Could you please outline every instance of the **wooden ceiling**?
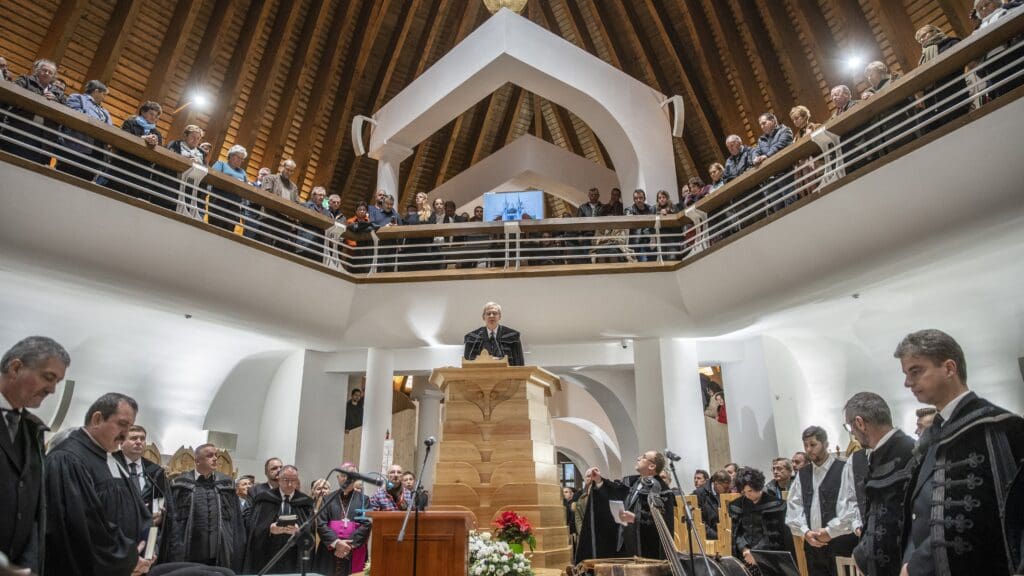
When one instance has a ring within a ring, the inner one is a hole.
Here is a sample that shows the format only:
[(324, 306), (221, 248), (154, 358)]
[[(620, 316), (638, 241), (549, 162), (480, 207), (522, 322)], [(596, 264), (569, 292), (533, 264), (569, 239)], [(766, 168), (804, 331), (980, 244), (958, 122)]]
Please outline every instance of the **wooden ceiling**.
[[(220, 153), (236, 142), (250, 149), (249, 175), (288, 156), (297, 160), (304, 194), (315, 184), (342, 194), (346, 208), (371, 195), (376, 179), (376, 161), (354, 156), (349, 135), (353, 115), (371, 115), (490, 16), (480, 0), (3, 0), (0, 4), (0, 51), (15, 73), (24, 73), (38, 56), (56, 60), (71, 92), (93, 77), (106, 81), (111, 89), (107, 104), (117, 122), (133, 114), (139, 102), (153, 98), (165, 106), (160, 128), (174, 140), (188, 122), (201, 124)], [(846, 55), (856, 52), (867, 60), (882, 59), (898, 72), (915, 67), (919, 53), (912, 32), (927, 22), (963, 37), (971, 30), (966, 0), (530, 0), (523, 16), (667, 95), (682, 94), (687, 109), (684, 134), (674, 145), (678, 181), (706, 172), (707, 165), (723, 158), (725, 136), (732, 133), (754, 140), (757, 115), (766, 110), (785, 116), (794, 104), (806, 104), (819, 121), (830, 113), (826, 95), (831, 84), (863, 82), (843, 67)], [(526, 132), (612, 168), (607, 152), (590, 128), (569, 110), (508, 83), (421, 143), (401, 168), (402, 203), (417, 192), (431, 190)], [(214, 96), (213, 109), (203, 112), (190, 107), (171, 115), (198, 88)]]

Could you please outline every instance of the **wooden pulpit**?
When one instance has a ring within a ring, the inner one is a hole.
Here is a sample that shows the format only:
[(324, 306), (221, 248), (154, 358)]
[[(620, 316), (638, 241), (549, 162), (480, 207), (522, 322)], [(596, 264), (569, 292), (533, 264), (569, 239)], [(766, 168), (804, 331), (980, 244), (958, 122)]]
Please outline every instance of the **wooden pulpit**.
[[(417, 574), (433, 576), (466, 576), (468, 572), (469, 548), (469, 533), (473, 526), (474, 516), (468, 511), (427, 511), (419, 513), (418, 531)], [(399, 543), (397, 539), (405, 517), (405, 512), (370, 512), (372, 526), (370, 543), (371, 551), (371, 567), (373, 576), (406, 576), (412, 573), (414, 544), (414, 536), (416, 532), (415, 513), (410, 517), (404, 541)]]

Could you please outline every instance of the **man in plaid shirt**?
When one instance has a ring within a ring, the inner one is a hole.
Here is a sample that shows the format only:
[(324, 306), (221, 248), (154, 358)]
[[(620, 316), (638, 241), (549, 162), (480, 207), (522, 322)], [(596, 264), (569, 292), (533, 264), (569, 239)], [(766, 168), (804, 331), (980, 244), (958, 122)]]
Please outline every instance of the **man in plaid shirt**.
[(405, 510), (408, 502), (412, 502), (412, 492), (404, 488), (402, 482), (403, 468), (399, 465), (392, 465), (388, 470), (387, 477), (389, 482), (384, 486), (378, 488), (374, 494), (370, 497), (371, 509), (374, 511), (388, 511)]

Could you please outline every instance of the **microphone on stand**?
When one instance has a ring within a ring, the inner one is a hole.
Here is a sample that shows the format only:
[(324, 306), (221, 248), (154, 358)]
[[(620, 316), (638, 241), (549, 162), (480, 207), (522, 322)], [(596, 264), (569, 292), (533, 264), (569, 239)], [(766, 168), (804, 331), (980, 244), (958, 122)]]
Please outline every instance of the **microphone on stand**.
[(665, 455), (667, 459), (673, 462), (681, 461), (682, 457), (667, 449), (665, 451)]
[(383, 486), (386, 484), (386, 480), (382, 478), (377, 478), (357, 472), (349, 470), (344, 470), (339, 468), (331, 469), (331, 473), (335, 473), (347, 476), (347, 481), (350, 482), (358, 480), (370, 484), (378, 486)]

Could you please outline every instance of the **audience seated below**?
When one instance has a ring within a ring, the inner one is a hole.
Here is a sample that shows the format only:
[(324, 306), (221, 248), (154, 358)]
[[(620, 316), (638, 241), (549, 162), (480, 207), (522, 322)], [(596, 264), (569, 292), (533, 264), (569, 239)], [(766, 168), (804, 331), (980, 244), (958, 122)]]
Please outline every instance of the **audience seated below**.
[[(843, 169), (847, 174), (1024, 83), (1018, 35), (970, 64), (963, 73), (953, 73), (932, 84), (919, 99), (908, 99), (879, 111), (870, 124), (844, 137), (838, 154), (808, 156), (788, 166), (770, 160), (792, 144), (803, 142), (819, 129), (806, 106), (798, 105), (789, 110), (792, 128), (781, 123), (770, 109), (757, 117), (761, 133), (750, 145), (734, 133), (725, 139), (726, 158), (708, 166), (708, 180), (697, 174), (688, 176), (674, 201), (669, 191), (659, 190), (654, 205), (648, 204), (646, 190), (634, 190), (632, 204), (623, 207), (619, 188), (612, 188), (609, 203), (602, 203), (598, 188), (588, 190), (588, 201), (575, 210), (578, 218), (636, 215), (676, 219), (751, 171), (771, 166), (755, 188), (735, 195), (708, 213), (712, 244), (816, 192), (829, 174)], [(363, 214), (343, 215), (341, 195), (316, 186), (305, 196), (292, 179), (301, 168), (292, 159), (282, 158), (277, 173), (262, 167), (253, 181), (246, 176), (247, 142), (230, 145), (223, 160), (217, 157), (200, 126), (190, 125), (166, 147), (190, 161), (338, 222), (355, 234), (396, 227), (484, 221), (481, 207), (474, 207), (474, 216), (458, 215), (456, 202), (418, 192), (413, 209), (402, 210), (395, 197), (379, 189)], [(0, 130), (0, 149), (40, 164), (49, 164), (55, 155), (55, 169), (170, 210), (180, 210), (179, 181), (175, 172), (130, 152), (107, 149), (106, 144), (48, 119), (38, 125), (31, 114), (10, 105), (0, 107), (7, 130)], [(684, 223), (659, 230), (649, 227), (524, 234), (523, 266), (678, 260), (690, 253), (699, 236)], [(503, 266), (504, 245), (499, 235), (389, 237), (380, 243), (375, 269), (366, 254), (375, 246), (367, 240), (351, 242), (341, 256), (345, 269), (358, 273)], [(206, 223), (234, 234), (238, 228), (249, 239), (318, 261), (325, 257), (323, 231), (239, 196), (235, 191), (209, 186), (197, 203)], [(42, 58), (34, 63), (31, 71), (13, 80), (14, 85), (110, 126), (114, 121), (103, 104), (110, 89), (100, 80), (87, 80), (79, 93), (67, 95), (56, 63)], [(902, 76), (878, 60), (866, 65), (858, 101), (849, 85), (835, 85), (829, 91), (830, 119), (837, 119), (898, 85)], [(161, 104), (147, 100), (119, 126), (149, 149), (164, 145), (165, 138), (157, 126), (162, 116)], [(918, 67), (935, 65), (960, 39), (931, 24), (921, 27), (913, 38), (922, 46)], [(977, 34), (983, 34), (996, 23), (1017, 13), (1022, 0), (975, 0)], [(0, 82), (13, 79), (6, 60), (0, 56)]]

